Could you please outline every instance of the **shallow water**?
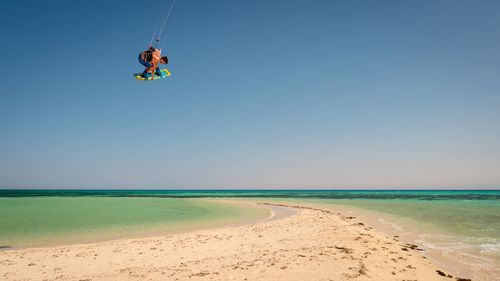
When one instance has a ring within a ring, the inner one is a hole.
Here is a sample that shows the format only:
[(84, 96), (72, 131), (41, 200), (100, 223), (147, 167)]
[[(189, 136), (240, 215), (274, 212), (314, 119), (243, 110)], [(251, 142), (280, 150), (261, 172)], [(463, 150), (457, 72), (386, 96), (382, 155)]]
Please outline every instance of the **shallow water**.
[(478, 239), (478, 241), (485, 241), (490, 238), (490, 243), (495, 241), (500, 242), (500, 200), (426, 200), (404, 199), (381, 200), (359, 199), (351, 200), (328, 200), (323, 202), (335, 204), (340, 204), (387, 213), (405, 218), (418, 223), (420, 229), (424, 232), (429, 231), (452, 235), (459, 235), (465, 237), (473, 237)]
[(411, 199), (382, 199), (378, 200), (368, 199), (343, 199), (311, 200), (307, 202), (313, 202), (336, 205), (342, 205), (367, 211), (373, 211), (381, 224), (393, 228), (400, 237), (405, 237), (424, 247), (429, 255), (434, 261), (451, 270), (455, 275), (472, 278), (474, 280), (500, 280), (500, 200), (433, 200)]
[(326, 204), (342, 205), (375, 212), (382, 222), (403, 233), (410, 233), (419, 244), (456, 263), (456, 272), (462, 272), (464, 266), (468, 266), (480, 280), (499, 280), (494, 275), (500, 267), (500, 190), (494, 190), (350, 190), (197, 190), (4, 190), (0, 190), (0, 246), (46, 245), (63, 241), (83, 241), (152, 233), (205, 224), (209, 225), (217, 221), (241, 220), (249, 217), (265, 216), (254, 208), (243, 208), (194, 199), (200, 197), (223, 198), (251, 198), (307, 201)]
[(96, 241), (121, 237), (137, 236), (142, 234), (163, 233), (175, 230), (190, 228), (196, 228), (206, 225), (248, 220), (267, 216), (266, 210), (233, 204), (223, 204), (212, 201), (199, 199), (107, 197), (55, 197), (0, 197), (0, 246), (7, 247), (45, 246), (76, 242)]
[(206, 216), (206, 218), (237, 215), (218, 211), (219, 205), (206, 205), (187, 200), (189, 198), (207, 197), (224, 198), (268, 198), (316, 200), (337, 204), (342, 204), (392, 214), (418, 223), (422, 231), (436, 231), (444, 235), (457, 235), (479, 241), (485, 254), (498, 252), (500, 240), (500, 190), (494, 190), (0, 190), (0, 238), (9, 235), (19, 235), (35, 228), (39, 231), (60, 231), (88, 229), (106, 227), (110, 225), (122, 227), (133, 225), (165, 223), (174, 223)]

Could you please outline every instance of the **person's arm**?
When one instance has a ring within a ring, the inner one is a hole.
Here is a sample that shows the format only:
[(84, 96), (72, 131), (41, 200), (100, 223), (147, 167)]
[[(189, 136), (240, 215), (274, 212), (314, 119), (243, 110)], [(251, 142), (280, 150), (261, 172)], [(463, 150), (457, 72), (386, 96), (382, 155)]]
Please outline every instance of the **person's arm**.
[(154, 53), (153, 51), (151, 63), (152, 65), (152, 76), (154, 80), (154, 73), (155, 73), (159, 63), (161, 57), (161, 53), (157, 48)]

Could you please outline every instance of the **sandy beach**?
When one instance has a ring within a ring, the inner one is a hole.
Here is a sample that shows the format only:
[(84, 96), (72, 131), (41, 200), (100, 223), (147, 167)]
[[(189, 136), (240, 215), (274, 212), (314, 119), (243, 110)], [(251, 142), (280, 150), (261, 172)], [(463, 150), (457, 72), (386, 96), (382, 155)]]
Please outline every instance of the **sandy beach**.
[(258, 202), (258, 206), (269, 209), (271, 215), (269, 219), (251, 224), (237, 225), (145, 238), (123, 239), (87, 244), (79, 244), (40, 248), (0, 251), (0, 275), (3, 280), (209, 280), (464, 280), (450, 275), (443, 269), (438, 267), (421, 254), (424, 249), (398, 241), (397, 237), (389, 237), (375, 230), (357, 218), (327, 209), (305, 205)]
[(0, 281), (203, 281), (207, 280), (270, 281), (500, 281), (500, 0), (344, 1), (196, 1), (168, 0), (150, 1), (99, 0), (1, 1), (0, 6), (2, 65), (0, 87)]

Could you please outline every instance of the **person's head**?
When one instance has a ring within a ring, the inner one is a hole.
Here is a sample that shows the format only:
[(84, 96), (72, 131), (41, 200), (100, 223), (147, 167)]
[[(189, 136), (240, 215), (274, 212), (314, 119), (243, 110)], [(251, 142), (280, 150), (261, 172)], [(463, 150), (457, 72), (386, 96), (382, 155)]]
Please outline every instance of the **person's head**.
[(167, 56), (163, 56), (162, 58), (161, 56), (160, 63), (164, 64), (168, 64), (168, 60)]

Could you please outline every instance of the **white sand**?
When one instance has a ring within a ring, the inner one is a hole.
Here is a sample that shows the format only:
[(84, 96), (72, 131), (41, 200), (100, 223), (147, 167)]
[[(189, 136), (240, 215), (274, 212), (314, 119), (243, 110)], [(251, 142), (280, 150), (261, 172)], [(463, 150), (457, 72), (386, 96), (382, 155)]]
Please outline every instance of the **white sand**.
[[(248, 225), (243, 225), (196, 231), (149, 238), (125, 239), (88, 244), (17, 250), (0, 251), (0, 279), (5, 280), (206, 280), (403, 280), (457, 280), (454, 278), (442, 277), (435, 271), (440, 269), (421, 255), (421, 251), (412, 249), (393, 238), (388, 238), (372, 229), (357, 219), (324, 209), (289, 205), (287, 210), (295, 210), (294, 214)], [(260, 205), (271, 209), (268, 205)]]

